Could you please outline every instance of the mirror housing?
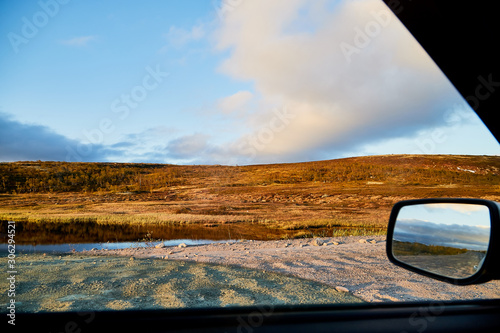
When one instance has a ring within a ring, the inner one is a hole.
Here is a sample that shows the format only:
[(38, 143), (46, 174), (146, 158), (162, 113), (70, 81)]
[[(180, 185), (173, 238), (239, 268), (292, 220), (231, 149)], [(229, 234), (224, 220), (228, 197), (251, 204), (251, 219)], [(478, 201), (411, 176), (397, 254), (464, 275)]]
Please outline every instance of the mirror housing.
[(492, 201), (477, 199), (448, 198), (424, 199), (402, 201), (395, 204), (391, 213), (387, 233), (386, 249), (389, 260), (396, 265), (422, 275), (457, 285), (477, 284), (500, 278), (500, 213), (500, 204)]

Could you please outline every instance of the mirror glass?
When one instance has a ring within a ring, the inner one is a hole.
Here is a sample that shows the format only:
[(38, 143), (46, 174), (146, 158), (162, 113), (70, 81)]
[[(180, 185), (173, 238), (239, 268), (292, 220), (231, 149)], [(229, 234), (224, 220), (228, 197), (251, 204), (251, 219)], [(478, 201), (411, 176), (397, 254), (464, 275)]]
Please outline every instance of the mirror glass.
[(468, 278), (473, 275), (481, 268), (488, 248), (490, 236), (490, 213), (487, 206), (475, 204), (451, 203), (433, 203), (429, 204), (410, 205), (403, 207), (398, 214), (394, 230), (392, 245), (393, 256), (400, 261), (420, 269), (446, 277), (458, 279)]

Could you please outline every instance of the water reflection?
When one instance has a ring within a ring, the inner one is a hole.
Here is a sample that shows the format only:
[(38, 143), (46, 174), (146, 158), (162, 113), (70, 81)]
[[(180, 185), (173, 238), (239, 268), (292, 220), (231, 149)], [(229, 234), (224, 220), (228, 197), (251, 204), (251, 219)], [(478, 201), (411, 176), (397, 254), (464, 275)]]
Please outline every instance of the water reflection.
[[(89, 251), (93, 249), (101, 250), (104, 249), (110, 250), (117, 249), (149, 247), (155, 246), (160, 243), (164, 243), (167, 246), (176, 246), (182, 243), (186, 244), (187, 246), (211, 244), (214, 243), (219, 243), (234, 242), (234, 240), (219, 240), (221, 241), (205, 240), (179, 239), (171, 240), (159, 242), (160, 241), (152, 242), (120, 242), (98, 243), (84, 243), (48, 245), (16, 245), (16, 253), (64, 253), (76, 251)], [(0, 244), (0, 253), (7, 253), (7, 244)]]
[[(161, 240), (174, 241), (173, 246), (183, 242), (222, 241), (243, 239), (254, 240), (272, 240), (301, 237), (309, 237), (318, 236), (323, 237), (332, 236), (334, 232), (341, 230), (347, 233), (355, 233), (359, 228), (366, 232), (380, 232), (379, 227), (351, 227), (336, 226), (313, 228), (309, 228), (302, 230), (287, 230), (274, 228), (255, 222), (208, 224), (196, 223), (184, 224), (161, 223), (144, 225), (122, 224), (103, 224), (92, 221), (74, 221), (61, 223), (51, 222), (42, 223), (26, 222), (15, 222), (16, 233), (15, 238), (17, 249), (23, 249), (29, 252), (36, 251), (51, 251), (60, 250), (64, 252), (75, 250), (89, 250), (93, 248), (125, 248), (156, 244)], [(0, 221), (0, 251), (6, 247), (7, 237), (7, 221)]]
[[(177, 224), (163, 223), (143, 225), (119, 224), (102, 224), (91, 221), (77, 221), (69, 223), (48, 223), (16, 222), (16, 244), (28, 245), (94, 243), (119, 242), (162, 239), (160, 240), (187, 239), (222, 240), (231, 239), (253, 239), (257, 240), (278, 238), (288, 234), (286, 231), (270, 229), (258, 223), (231, 223), (215, 225), (193, 224)], [(0, 231), (2, 235), (2, 242), (6, 242), (7, 228), (7, 221), (0, 221)]]

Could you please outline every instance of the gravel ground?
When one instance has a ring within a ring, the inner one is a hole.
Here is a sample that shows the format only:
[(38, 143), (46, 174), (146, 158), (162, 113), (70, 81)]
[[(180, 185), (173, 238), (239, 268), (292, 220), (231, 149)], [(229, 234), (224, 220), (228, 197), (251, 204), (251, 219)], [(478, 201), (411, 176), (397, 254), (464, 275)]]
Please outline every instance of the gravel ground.
[[(385, 236), (365, 237), (352, 236), (335, 238), (302, 239), (273, 241), (241, 241), (233, 243), (213, 244), (180, 248), (176, 247), (98, 251), (91, 251), (97, 254), (157, 258), (233, 265), (271, 272), (286, 274), (336, 287), (346, 288), (351, 293), (368, 302), (442, 300), (488, 299), (500, 297), (500, 281), (492, 281), (480, 285), (458, 286), (424, 277), (396, 266), (388, 261), (385, 251)], [(320, 246), (315, 245), (316, 242), (324, 244)]]
[[(18, 312), (123, 309), (137, 309), (272, 304), (344, 303), (430, 300), (457, 300), (498, 298), (500, 294), (500, 280), (480, 285), (457, 286), (423, 277), (395, 266), (388, 261), (385, 254), (385, 236), (369, 238), (359, 237), (304, 239), (274, 241), (251, 241), (193, 246), (111, 250), (96, 250), (72, 254), (50, 255), (39, 254), (19, 255), (16, 259), (17, 270), (16, 283), (16, 306)], [(9, 301), (6, 269), (0, 275), (0, 308), (5, 309)], [(1, 267), (7, 267), (7, 257), (0, 258)]]

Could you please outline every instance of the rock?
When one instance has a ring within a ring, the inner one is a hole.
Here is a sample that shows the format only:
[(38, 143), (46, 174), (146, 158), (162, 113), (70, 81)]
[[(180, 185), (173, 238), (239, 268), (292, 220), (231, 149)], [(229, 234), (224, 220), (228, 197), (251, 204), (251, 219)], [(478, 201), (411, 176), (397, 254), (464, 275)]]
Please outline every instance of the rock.
[(377, 240), (370, 240), (369, 243), (374, 244), (378, 243), (375, 241)]
[(363, 239), (361, 239), (357, 242), (362, 243), (367, 243), (367, 240)]
[(130, 257), (129, 260), (132, 261), (134, 260), (134, 257)]
[(321, 196), (321, 198), (325, 198), (329, 196), (328, 194), (325, 194)]
[(184, 243), (182, 243), (177, 246), (180, 248), (185, 248), (188, 246)]
[(332, 242), (332, 245), (339, 245), (339, 243), (337, 242)]
[(158, 244), (154, 247), (157, 248), (164, 248), (165, 246), (165, 245), (163, 242)]
[(335, 289), (340, 292), (346, 292), (346, 293), (350, 291), (346, 288), (341, 286), (336, 286)]
[(329, 244), (325, 242), (325, 243), (322, 244), (322, 246), (328, 246)]
[(312, 244), (316, 246), (321, 246), (325, 243), (323, 241), (317, 238), (313, 240)]

